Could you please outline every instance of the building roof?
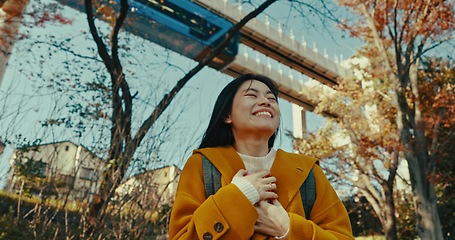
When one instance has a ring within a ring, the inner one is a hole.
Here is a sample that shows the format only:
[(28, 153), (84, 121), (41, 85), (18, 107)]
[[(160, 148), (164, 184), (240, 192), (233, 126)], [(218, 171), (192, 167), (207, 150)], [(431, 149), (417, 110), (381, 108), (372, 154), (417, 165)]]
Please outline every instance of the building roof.
[(103, 160), (103, 159), (99, 157), (94, 153), (88, 149), (88, 148), (81, 144), (80, 145), (76, 144), (73, 142), (69, 140), (65, 140), (63, 141), (51, 142), (49, 143), (32, 145), (28, 146), (25, 146), (17, 148), (18, 150), (22, 149), (26, 149), (33, 148), (42, 147), (50, 145), (60, 145), (66, 143), (68, 143), (72, 145), (77, 147), (79, 146), (83, 148), (83, 149), (94, 157), (99, 158), (97, 159)]

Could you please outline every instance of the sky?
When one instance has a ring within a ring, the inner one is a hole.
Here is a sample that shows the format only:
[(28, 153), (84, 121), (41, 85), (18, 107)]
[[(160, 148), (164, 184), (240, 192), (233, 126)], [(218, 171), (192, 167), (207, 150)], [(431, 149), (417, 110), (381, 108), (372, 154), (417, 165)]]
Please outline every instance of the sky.
[[(88, 28), (85, 15), (65, 7), (62, 12), (72, 20), (72, 24), (66, 25), (55, 23), (46, 23), (43, 27), (24, 28), (20, 30), (27, 35), (26, 39), (17, 42), (0, 88), (0, 103), (2, 114), (0, 112), (0, 136), (16, 142), (26, 143), (40, 137), (44, 143), (68, 140), (89, 147), (105, 131), (95, 127), (87, 130), (81, 137), (65, 127), (47, 128), (41, 125), (46, 118), (67, 116), (67, 103), (75, 102), (68, 97), (75, 92), (58, 85), (60, 79), (70, 85), (97, 77), (102, 78), (106, 76), (103, 64), (90, 60), (89, 66), (80, 65), (70, 52), (55, 51), (58, 47), (45, 43), (54, 40), (61, 47), (67, 47), (77, 54), (85, 56), (96, 56), (94, 41), (87, 37)], [(161, 138), (160, 156), (165, 160), (150, 167), (172, 164), (182, 167), (185, 161), (198, 145), (209, 120), (215, 100), (221, 90), (232, 78), (209, 68), (205, 68), (191, 79), (159, 120), (157, 125), (150, 135), (158, 134), (161, 127), (169, 127), (169, 133)], [(154, 109), (150, 106), (155, 104), (163, 95), (185, 72), (193, 67), (195, 63), (177, 54), (167, 51), (157, 45), (131, 36), (129, 44), (142, 47), (129, 49), (122, 62), (133, 92), (137, 92), (141, 101), (135, 109), (135, 118), (143, 119)], [(276, 6), (272, 5), (267, 11), (273, 24), (281, 23), (287, 32), (293, 26), (293, 32), (300, 40), (302, 35), (309, 44), (316, 44), (318, 48), (326, 50), (330, 56), (342, 56), (346, 58), (354, 53), (354, 43), (332, 27), (329, 32), (321, 31), (316, 22), (312, 23), (296, 24), (311, 18), (301, 19), (298, 13), (291, 11), (286, 2), (278, 2)], [(283, 133), (293, 128), (291, 104), (280, 99), (281, 117), (281, 133), (276, 142), (276, 147), (292, 152), (292, 140)], [(7, 169), (7, 161), (14, 146), (8, 146), (0, 159), (0, 180), (4, 179)], [(307, 128), (311, 131), (316, 130), (324, 120), (312, 113), (307, 113)], [(147, 156), (146, 150), (156, 146), (145, 140), (141, 150)], [(90, 93), (76, 93), (76, 98), (91, 99)], [(159, 64), (167, 60), (174, 66)], [(102, 29), (107, 28), (106, 24), (98, 22)], [(81, 76), (74, 80), (76, 72)]]

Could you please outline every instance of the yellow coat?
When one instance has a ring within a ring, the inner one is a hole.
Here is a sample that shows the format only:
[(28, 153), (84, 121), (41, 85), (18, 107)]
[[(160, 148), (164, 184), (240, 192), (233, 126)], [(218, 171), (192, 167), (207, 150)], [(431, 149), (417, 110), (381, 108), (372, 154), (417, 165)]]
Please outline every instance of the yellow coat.
[[(169, 234), (170, 239), (227, 239), (231, 240), (252, 239), (275, 239), (253, 231), (258, 214), (255, 208), (237, 187), (230, 182), (237, 171), (246, 167), (233, 147), (218, 147), (195, 150), (185, 165), (181, 173), (179, 184), (171, 216)], [(271, 175), (276, 177), (278, 200), (288, 212), (290, 217), (290, 228), (288, 239), (292, 240), (319, 239), (323, 240), (338, 239), (353, 239), (351, 227), (347, 212), (322, 170), (316, 163), (316, 159), (300, 155), (289, 153), (279, 149), (271, 169)], [(217, 193), (206, 199), (204, 189), (201, 154), (205, 155), (217, 168), (221, 173), (222, 186)], [(316, 199), (309, 221), (304, 216), (304, 210), (299, 192), (299, 188), (313, 166), (316, 186)]]

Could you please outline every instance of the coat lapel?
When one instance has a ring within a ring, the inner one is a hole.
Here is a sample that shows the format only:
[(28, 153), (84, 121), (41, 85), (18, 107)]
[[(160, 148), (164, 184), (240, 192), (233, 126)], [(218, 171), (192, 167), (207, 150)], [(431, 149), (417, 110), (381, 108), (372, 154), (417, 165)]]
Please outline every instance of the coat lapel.
[(276, 157), (271, 169), (271, 174), (277, 178), (277, 193), (279, 197), (278, 199), (279, 201), (285, 209), (288, 207), (291, 201), (299, 191), (300, 187), (304, 181), (307, 177), (312, 167), (313, 167), (317, 160), (313, 158), (307, 157), (300, 155), (287, 153), (280, 149), (277, 152)]

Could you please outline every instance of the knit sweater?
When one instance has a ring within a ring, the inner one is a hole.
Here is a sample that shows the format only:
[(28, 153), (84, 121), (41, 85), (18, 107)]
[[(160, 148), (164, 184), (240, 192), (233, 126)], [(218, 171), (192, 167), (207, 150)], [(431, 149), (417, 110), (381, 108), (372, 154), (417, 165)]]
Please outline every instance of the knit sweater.
[[(260, 170), (269, 170), (273, 164), (276, 154), (276, 150), (271, 149), (267, 155), (262, 157), (256, 157), (243, 154), (237, 152), (242, 160), (245, 166), (247, 171), (252, 172)], [(245, 179), (240, 177), (234, 177), (231, 183), (235, 184), (240, 190), (248, 199), (252, 204), (257, 203), (260, 199), (259, 193), (252, 183)]]

